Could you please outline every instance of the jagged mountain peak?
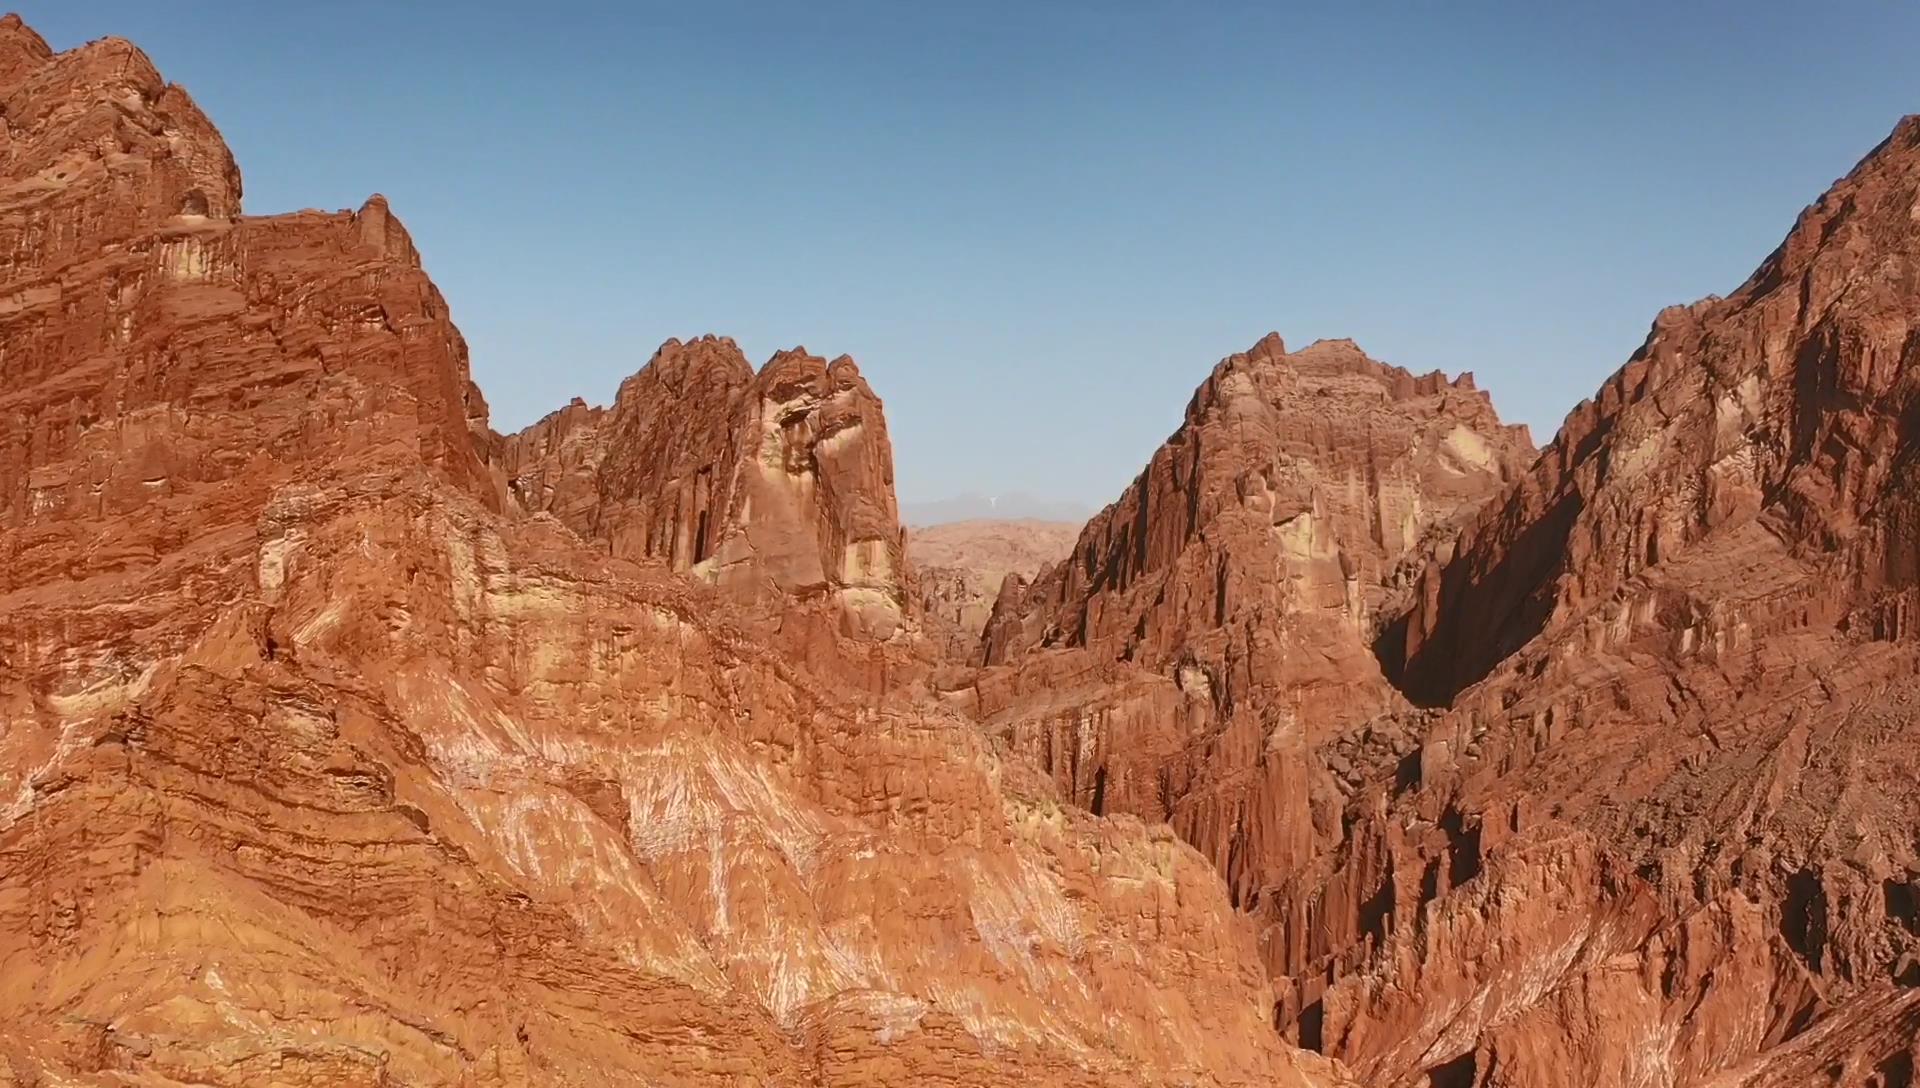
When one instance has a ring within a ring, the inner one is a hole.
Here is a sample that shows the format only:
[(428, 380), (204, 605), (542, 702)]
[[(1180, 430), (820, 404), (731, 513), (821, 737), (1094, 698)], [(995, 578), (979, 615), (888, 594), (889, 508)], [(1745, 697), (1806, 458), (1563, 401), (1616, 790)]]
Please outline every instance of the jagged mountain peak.
[[(1406, 645), (1385, 647), (1390, 666), (1421, 702), (1444, 702), (1550, 624), (1576, 622), (1594, 608), (1619, 608), (1628, 596), (1658, 595), (1668, 617), (1713, 608), (1713, 601), (1744, 598), (1740, 586), (1690, 585), (1681, 556), (1729, 544), (1752, 524), (1782, 560), (1823, 583), (1813, 615), (1834, 623), (1884, 590), (1905, 588), (1919, 562), (1907, 528), (1913, 439), (1906, 422), (1920, 389), (1915, 313), (1920, 313), (1920, 122), (1911, 118), (1800, 217), (1785, 240), (1735, 294), (1662, 311), (1642, 346), (1593, 399), (1578, 406), (1517, 491), (1490, 507), (1455, 558), (1434, 572), (1405, 628)], [(1763, 600), (1745, 614), (1763, 626), (1792, 621)]]
[(458, 331), (405, 230), (378, 196), (352, 211), (240, 217), (238, 175), (212, 127), (130, 47), (107, 42), (53, 55), (15, 21), (0, 26), (0, 189), (0, 420), (0, 964), (0, 1082), (173, 1084), (842, 1084), (959, 1082), (1016, 1085), (1339, 1084), (1331, 1064), (1297, 1054), (1269, 1030), (1251, 939), (1203, 859), (1162, 833), (1064, 810), (963, 720), (913, 695), (928, 667), (907, 613), (884, 415), (852, 361), (789, 354), (756, 375), (729, 341), (669, 342), (606, 409), (574, 402), (519, 436), (493, 434)]

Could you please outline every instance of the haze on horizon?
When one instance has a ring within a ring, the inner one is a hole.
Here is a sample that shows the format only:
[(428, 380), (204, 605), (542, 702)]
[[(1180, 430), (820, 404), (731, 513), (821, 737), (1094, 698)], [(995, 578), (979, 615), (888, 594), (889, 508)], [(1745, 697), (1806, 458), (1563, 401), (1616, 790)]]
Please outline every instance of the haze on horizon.
[(1801, 208), (1920, 103), (1920, 6), (1852, 2), (1808, 9), (1785, 3), (1618, 4), (1587, 12), (1502, 3), (1314, 11), (1153, 3), (978, 4), (939, 10), (868, 4), (405, 5), (27, 3), (17, 10), (59, 49), (110, 33), (135, 40), (215, 118), (243, 166), (250, 212), (350, 207), (380, 190), (410, 229), (471, 348), (499, 430), (519, 428), (578, 395), (600, 403), (669, 336), (732, 335), (755, 361), (794, 344), (854, 356), (886, 404), (905, 504), (1014, 493), (1098, 509), (1138, 471), (1215, 361), (1276, 329), (1292, 347), (1341, 336), (1408, 370), (1472, 371), (1508, 420), (1530, 424), (1539, 443), (1636, 348), (1659, 308), (1732, 290), (1781, 238)]

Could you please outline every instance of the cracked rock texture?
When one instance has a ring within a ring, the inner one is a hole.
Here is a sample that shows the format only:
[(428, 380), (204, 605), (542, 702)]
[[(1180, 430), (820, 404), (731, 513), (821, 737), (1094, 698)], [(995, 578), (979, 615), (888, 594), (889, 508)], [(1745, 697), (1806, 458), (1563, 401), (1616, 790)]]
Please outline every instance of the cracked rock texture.
[(356, 212), (242, 216), (239, 174), (213, 127), (131, 44), (108, 39), (57, 55), (14, 17), (0, 22), (0, 663), (0, 1085), (1340, 1084), (1335, 1063), (1293, 1049), (1268, 1027), (1273, 988), (1211, 867), (1164, 827), (1081, 812), (959, 717), (893, 683), (927, 658), (906, 616), (890, 458), (880, 406), (851, 363), (783, 352), (755, 374), (724, 340), (669, 343), (606, 410), (574, 406), (515, 437), (492, 433), (460, 340), (403, 227), (378, 197)]
[[(1002, 597), (987, 630), (971, 703), (984, 723), (1091, 809), (1165, 817), (1223, 870), (1238, 907), (1256, 922), (1279, 996), (1274, 1019), (1290, 1040), (1339, 1058), (1368, 1083), (1446, 1088), (1533, 1086), (1911, 1085), (1920, 1006), (1920, 660), (1914, 637), (1920, 549), (1915, 418), (1920, 418), (1920, 119), (1910, 118), (1796, 222), (1786, 240), (1734, 294), (1661, 313), (1644, 345), (1535, 459), (1496, 457), (1477, 494), (1423, 490), (1454, 475), (1416, 472), (1411, 488), (1436, 529), (1405, 535), (1345, 532), (1324, 499), (1272, 503), (1276, 534), (1310, 511), (1315, 533), (1289, 536), (1266, 580), (1235, 580), (1245, 548), (1210, 544), (1205, 512), (1282, 489), (1248, 471), (1210, 489), (1204, 457), (1262, 427), (1275, 398), (1248, 398), (1240, 429), (1196, 441), (1195, 412), (1135, 486), (1093, 524), (1064, 568)], [(1194, 401), (1201, 420), (1223, 386), (1219, 370)], [(1235, 624), (1249, 597), (1269, 610), (1256, 625)], [(1341, 600), (1331, 566), (1331, 554), (1355, 590)], [(1222, 370), (1250, 369), (1262, 349)]]

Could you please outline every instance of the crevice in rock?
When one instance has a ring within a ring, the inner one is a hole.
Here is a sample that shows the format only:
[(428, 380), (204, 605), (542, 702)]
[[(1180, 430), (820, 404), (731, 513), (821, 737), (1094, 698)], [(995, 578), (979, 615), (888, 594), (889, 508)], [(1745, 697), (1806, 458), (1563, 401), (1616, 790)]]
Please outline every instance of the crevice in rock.
[(1781, 909), (1780, 931), (1788, 944), (1815, 972), (1820, 972), (1827, 934), (1826, 905), (1825, 894), (1817, 873), (1803, 867), (1788, 880), (1785, 899)]
[(1901, 1051), (1890, 1056), (1882, 1062), (1876, 1071), (1875, 1078), (1869, 1080), (1869, 1085), (1874, 1085), (1878, 1088), (1912, 1088), (1914, 1081), (1914, 1057), (1910, 1051)]
[(1303, 1009), (1298, 1019), (1298, 1045), (1303, 1049), (1318, 1053), (1325, 1053), (1324, 1032), (1324, 1019), (1325, 1015), (1324, 1000), (1316, 1000)]
[(1473, 1088), (1478, 1074), (1478, 1068), (1475, 1056), (1471, 1051), (1456, 1058), (1432, 1067), (1427, 1073), (1429, 1088)]
[(1883, 895), (1885, 912), (1888, 919), (1899, 924), (1910, 934), (1920, 936), (1920, 890), (1910, 883), (1887, 880), (1883, 882)]
[[(1438, 585), (1418, 587), (1408, 610), (1385, 622), (1372, 648), (1386, 678), (1418, 707), (1446, 708), (1459, 692), (1481, 680), (1543, 630), (1555, 607), (1559, 571), (1568, 561), (1568, 539), (1585, 503), (1578, 491), (1569, 491), (1542, 515), (1531, 520), (1499, 553), (1500, 558), (1490, 571), (1478, 571), (1480, 552), (1470, 549), (1442, 568), (1429, 570), (1422, 581), (1438, 579)], [(1424, 599), (1436, 602), (1431, 616), (1417, 603)]]

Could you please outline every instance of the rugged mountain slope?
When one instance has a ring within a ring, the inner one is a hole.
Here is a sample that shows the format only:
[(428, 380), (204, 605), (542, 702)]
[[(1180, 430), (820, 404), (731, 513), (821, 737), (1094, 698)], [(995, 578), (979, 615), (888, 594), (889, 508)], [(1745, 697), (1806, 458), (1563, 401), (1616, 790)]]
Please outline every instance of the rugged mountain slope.
[[(1247, 424), (1225, 441), (1177, 434), (1137, 486), (1092, 524), (1066, 567), (1004, 597), (987, 633), (976, 698), (984, 718), (1088, 807), (1164, 813), (1226, 871), (1237, 903), (1261, 920), (1267, 963), (1289, 983), (1275, 1014), (1288, 1036), (1347, 1061), (1372, 1083), (1433, 1086), (1912, 1084), (1920, 1003), (1920, 652), (1915, 643), (1916, 413), (1920, 413), (1920, 120), (1910, 119), (1797, 222), (1787, 240), (1734, 295), (1662, 313), (1645, 345), (1541, 455), (1455, 532), (1393, 551), (1363, 502), (1360, 534), (1248, 472), (1208, 489), (1204, 455), (1260, 428)], [(1285, 549), (1240, 531), (1279, 562), (1242, 565), (1247, 546), (1209, 545), (1206, 511), (1252, 496), (1282, 542), (1301, 513), (1332, 524), (1332, 544)], [(1250, 598), (1266, 606), (1236, 644), (1234, 610)], [(1358, 664), (1352, 640), (1370, 634), (1384, 672)], [(1343, 597), (1335, 570), (1359, 583)], [(1352, 420), (1351, 401), (1324, 414)]]
[[(1370, 652), (1376, 617), (1418, 570), (1406, 560), (1443, 545), (1460, 518), (1518, 473), (1531, 451), (1523, 429), (1504, 426), (1469, 377), (1417, 376), (1368, 358), (1350, 342), (1321, 342), (1294, 354), (1273, 336), (1219, 364), (1189, 404), (1184, 422), (1123, 496), (1087, 524), (1071, 556), (1030, 585), (1011, 583), (997, 603), (980, 651), (988, 667), (974, 682), (977, 710), (992, 730), (1047, 769), (1067, 794), (1096, 811), (1123, 811), (1170, 822), (1225, 872), (1237, 903), (1250, 904), (1338, 831), (1336, 775), (1355, 773), (1318, 755), (1321, 747), (1405, 706)], [(1362, 740), (1368, 759), (1391, 761), (1415, 743), (1406, 729), (1384, 728)]]
[(1026, 519), (984, 520), (976, 519), (909, 529), (906, 556), (911, 568), (915, 607), (933, 629), (928, 633), (943, 642), (942, 656), (949, 661), (965, 661), (973, 656), (997, 596), (1010, 575), (1030, 580), (1072, 552), (1081, 523)]
[(851, 628), (887, 638), (902, 619), (902, 537), (892, 484), (892, 455), (881, 404), (848, 356), (828, 362), (801, 349), (778, 353), (756, 374), (731, 339), (704, 337), (687, 344), (668, 341), (641, 371), (624, 382), (610, 410), (571, 405), (500, 443), (500, 458), (513, 494), (526, 509), (552, 512), (577, 533), (604, 540), (616, 557), (662, 560), (675, 571), (691, 571), (745, 599), (783, 607), (793, 595), (832, 594), (843, 607)]
[[(1425, 734), (1417, 776), (1350, 815), (1357, 835), (1387, 844), (1380, 863), (1349, 855), (1334, 882), (1379, 887), (1386, 909), (1369, 948), (1350, 943), (1313, 1026), (1327, 1048), (1390, 1080), (1440, 1065), (1461, 1084), (1910, 1083), (1919, 956), (1920, 724), (1912, 627), (1916, 506), (1914, 428), (1920, 365), (1920, 121), (1912, 117), (1802, 217), (1782, 245), (1734, 295), (1668, 311), (1595, 402), (1580, 406), (1525, 479), (1472, 526), (1453, 558), (1432, 563), (1407, 614), (1381, 639), (1383, 658), (1415, 699), (1452, 704)], [(1419, 887), (1412, 874), (1438, 872), (1437, 886)]]
[[(883, 622), (898, 598), (898, 534), (879, 407), (851, 367), (790, 354), (752, 375), (716, 341), (670, 346), (631, 385), (661, 388), (598, 413), (580, 406), (513, 439), (491, 434), (459, 338), (402, 228), (377, 198), (355, 213), (240, 217), (238, 174), (212, 126), (131, 45), (111, 39), (58, 55), (12, 17), (0, 22), (0, 419), (0, 864), (0, 1083), (151, 1084), (1299, 1084), (1340, 1080), (1331, 1064), (1293, 1053), (1265, 1026), (1271, 991), (1210, 867), (1165, 830), (1060, 808), (1046, 780), (1000, 760), (967, 722), (877, 690), (875, 670), (916, 652)], [(726, 376), (674, 392), (683, 365)]]
[(1628, 1087), (1910, 1085), (1920, 1053), (1920, 533), (1920, 120), (1910, 119), (1816, 206), (1736, 294), (1663, 314), (1645, 345), (1537, 459), (1468, 381), (1412, 376), (1333, 342), (1289, 354), (1275, 337), (1221, 363), (1133, 488), (1083, 529), (1066, 560), (999, 594), (973, 670), (936, 670), (902, 545), (882, 407), (850, 362), (782, 352), (756, 373), (727, 340), (670, 341), (605, 410), (576, 403), (516, 436), (494, 435), (445, 305), (382, 199), (351, 213), (241, 216), (239, 175), (212, 125), (129, 44), (110, 40), (58, 55), (12, 17), (0, 21), (0, 859), (0, 1084), (1338, 1084)]
[[(1883, 623), (1887, 634), (1900, 633), (1904, 593), (1920, 576), (1911, 506), (1916, 300), (1913, 124), (1907, 123), (1802, 217), (1784, 243), (1736, 294), (1662, 312), (1646, 343), (1593, 400), (1578, 406), (1528, 478), (1475, 533), (1461, 555), (1428, 578), (1417, 606), (1385, 649), (1408, 690), (1429, 701), (1449, 698), (1537, 633), (1613, 611), (1630, 597), (1659, 614), (1627, 621), (1622, 634), (1651, 621), (1704, 649), (1782, 629), (1826, 624), (1857, 608), (1852, 625)], [(1751, 583), (1733, 571), (1744, 563), (1764, 572)]]

